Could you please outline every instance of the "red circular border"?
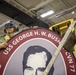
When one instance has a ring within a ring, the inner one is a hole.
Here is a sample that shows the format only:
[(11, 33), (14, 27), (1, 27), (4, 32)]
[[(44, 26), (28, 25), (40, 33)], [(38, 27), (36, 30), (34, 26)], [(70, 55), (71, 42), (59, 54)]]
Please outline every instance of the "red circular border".
[[(54, 44), (57, 46), (60, 44), (58, 42), (53, 39), (51, 39), (51, 38), (47, 37), (48, 34), (50, 34), (56, 37), (56, 38), (58, 38), (58, 40), (61, 40), (61, 38), (56, 34), (55, 33), (49, 30), (46, 29), (38, 28), (38, 29), (30, 29), (30, 30), (26, 30), (21, 32), (12, 38), (8, 43), (8, 47), (7, 48), (1, 51), (0, 51), (0, 63), (1, 65), (0, 65), (0, 75), (3, 75), (3, 72), (6, 65), (7, 64), (7, 62), (12, 54), (22, 43), (26, 42), (28, 40), (33, 38), (43, 38), (46, 39), (52, 42)], [(66, 72), (67, 72), (67, 75), (76, 75), (76, 64), (72, 54), (68, 52), (66, 52), (66, 50), (64, 48), (62, 48), (61, 53), (65, 61), (66, 69), (67, 71)], [(33, 33), (33, 36), (26, 37), (26, 39), (24, 39), (17, 43), (15, 46), (12, 43), (16, 39), (19, 38), (19, 36), (21, 36), (27, 34), (27, 33)], [(70, 71), (70, 66), (73, 66), (75, 70), (75, 72)], [(41, 35), (41, 32), (45, 32), (46, 33), (46, 35)], [(8, 51), (9, 53), (7, 55), (4, 54), (4, 52)], [(35, 36), (34, 32), (38, 32), (39, 33), (39, 35), (36, 34)], [(71, 63), (69, 64), (69, 60), (71, 59), (73, 63)], [(12, 45), (13, 47), (12, 49), (10, 49), (10, 45)], [(70, 56), (71, 58), (70, 59), (68, 58)], [(69, 66), (69, 65), (71, 65)]]

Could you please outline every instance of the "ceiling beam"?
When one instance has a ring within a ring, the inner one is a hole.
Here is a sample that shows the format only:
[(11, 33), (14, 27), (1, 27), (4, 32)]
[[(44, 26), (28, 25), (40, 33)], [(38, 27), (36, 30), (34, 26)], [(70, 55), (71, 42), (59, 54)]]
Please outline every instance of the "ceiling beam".
[(49, 25), (39, 19), (36, 18), (38, 17), (31, 17), (27, 14), (16, 8), (10, 4), (3, 0), (1, 0), (0, 3), (0, 12), (12, 18), (13, 19), (18, 21), (28, 26), (33, 25), (38, 25), (40, 27), (49, 28)]
[(32, 17), (33, 17), (37, 16), (32, 12), (30, 11), (25, 7), (18, 2), (14, 0), (4, 0), (16, 8), (25, 13)]

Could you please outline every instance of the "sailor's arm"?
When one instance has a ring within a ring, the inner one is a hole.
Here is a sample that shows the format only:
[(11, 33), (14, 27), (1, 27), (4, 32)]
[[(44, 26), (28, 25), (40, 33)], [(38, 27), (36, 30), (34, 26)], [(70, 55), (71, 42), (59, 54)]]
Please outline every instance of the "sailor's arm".
[(0, 36), (0, 48), (6, 48), (8, 45), (7, 41), (3, 38), (5, 37)]
[(9, 45), (7, 44), (9, 43), (5, 42), (0, 44), (0, 48), (5, 48)]

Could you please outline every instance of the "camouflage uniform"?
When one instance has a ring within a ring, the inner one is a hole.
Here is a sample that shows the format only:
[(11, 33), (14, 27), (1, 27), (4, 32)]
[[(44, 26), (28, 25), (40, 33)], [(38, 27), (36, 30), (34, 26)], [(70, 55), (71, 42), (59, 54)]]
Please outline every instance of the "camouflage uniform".
[(64, 46), (65, 49), (70, 52), (73, 51), (74, 46), (76, 43), (76, 41), (75, 32), (74, 32), (70, 34)]
[(6, 42), (6, 38), (5, 40), (4, 36), (0, 36), (0, 44)]
[(0, 37), (0, 44), (5, 43), (11, 38), (6, 34), (7, 35), (1, 36)]
[(74, 56), (76, 61), (76, 26), (75, 29), (73, 32), (72, 31), (68, 38), (65, 44), (64, 43), (64, 48), (69, 52), (71, 52)]

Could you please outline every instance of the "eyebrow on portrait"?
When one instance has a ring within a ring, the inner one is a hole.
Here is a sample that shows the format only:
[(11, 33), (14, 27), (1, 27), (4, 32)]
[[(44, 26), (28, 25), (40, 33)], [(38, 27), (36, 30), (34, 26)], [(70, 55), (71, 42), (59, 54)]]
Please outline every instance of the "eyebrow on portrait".
[(26, 69), (32, 70), (33, 68), (29, 66), (26, 66)]
[(42, 67), (38, 68), (38, 70), (43, 71), (46, 69), (44, 68), (40, 68)]

